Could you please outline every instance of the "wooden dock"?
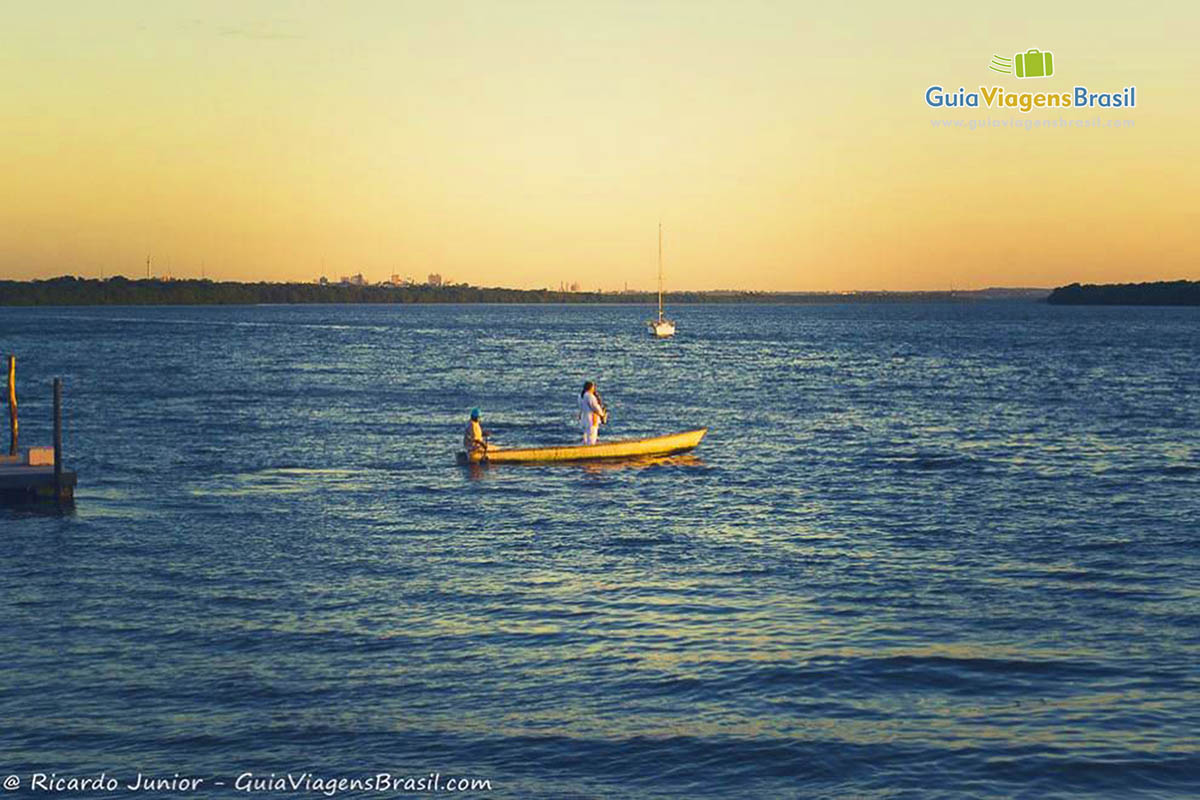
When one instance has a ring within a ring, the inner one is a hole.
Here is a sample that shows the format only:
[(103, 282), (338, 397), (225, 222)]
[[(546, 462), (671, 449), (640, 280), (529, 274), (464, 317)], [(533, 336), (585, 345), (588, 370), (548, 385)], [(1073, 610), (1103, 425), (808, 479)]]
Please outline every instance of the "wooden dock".
[(36, 502), (72, 502), (77, 479), (75, 472), (71, 470), (61, 470), (60, 481), (56, 497), (56, 478), (54, 466), (31, 466), (21, 463), (5, 463), (0, 460), (0, 500), (6, 503), (13, 504)]
[(15, 377), (15, 356), (8, 359), (8, 379), (7, 394), (10, 422), (10, 446), (8, 455), (0, 455), (0, 502), (11, 504), (36, 503), (40, 502), (69, 503), (73, 501), (77, 477), (75, 472), (64, 468), (62, 448), (62, 381), (58, 377), (53, 380), (53, 447), (30, 447), (23, 452), (19, 448), (19, 431)]

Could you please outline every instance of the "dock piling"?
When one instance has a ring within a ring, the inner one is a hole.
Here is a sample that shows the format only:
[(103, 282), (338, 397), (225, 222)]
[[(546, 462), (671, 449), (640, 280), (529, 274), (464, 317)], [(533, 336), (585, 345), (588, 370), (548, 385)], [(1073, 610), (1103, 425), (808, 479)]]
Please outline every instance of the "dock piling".
[(56, 499), (62, 499), (62, 379), (56, 377), (53, 382), (53, 401), (54, 423), (53, 437), (54, 457), (54, 482)]
[(10, 444), (9, 455), (15, 458), (18, 454), (18, 418), (15, 376), (16, 357), (11, 355), (8, 358), (8, 389), (7, 393), (10, 422)]

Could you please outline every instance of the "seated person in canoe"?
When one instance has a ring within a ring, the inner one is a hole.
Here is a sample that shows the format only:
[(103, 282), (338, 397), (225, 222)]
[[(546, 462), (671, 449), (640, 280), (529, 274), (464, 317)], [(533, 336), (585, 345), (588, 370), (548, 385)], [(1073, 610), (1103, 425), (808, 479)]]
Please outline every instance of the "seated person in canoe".
[(464, 435), (463, 446), (468, 454), (477, 451), (486, 452), (488, 445), (487, 441), (490, 431), (483, 431), (480, 420), (481, 413), (479, 408), (473, 408), (470, 413), (470, 418)]

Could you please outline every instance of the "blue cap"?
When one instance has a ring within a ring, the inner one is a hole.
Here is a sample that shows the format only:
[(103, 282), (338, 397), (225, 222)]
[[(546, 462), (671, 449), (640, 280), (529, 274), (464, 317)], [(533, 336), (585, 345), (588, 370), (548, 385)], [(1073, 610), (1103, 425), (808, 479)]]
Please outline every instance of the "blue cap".
[(473, 408), (470, 413), (470, 417), (473, 421), (479, 419), (480, 415), (480, 408)]

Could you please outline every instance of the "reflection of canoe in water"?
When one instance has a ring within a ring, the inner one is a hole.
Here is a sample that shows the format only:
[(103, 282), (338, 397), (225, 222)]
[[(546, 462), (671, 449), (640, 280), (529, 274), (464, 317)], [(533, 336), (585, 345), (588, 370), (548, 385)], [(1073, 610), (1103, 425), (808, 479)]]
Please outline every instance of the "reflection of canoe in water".
[(707, 432), (707, 428), (703, 428), (669, 435), (640, 439), (604, 442), (593, 445), (577, 445), (550, 447), (508, 449), (492, 447), (486, 452), (458, 453), (459, 464), (482, 462), (491, 463), (582, 461), (601, 459), (615, 459), (676, 453), (692, 449), (698, 445)]

